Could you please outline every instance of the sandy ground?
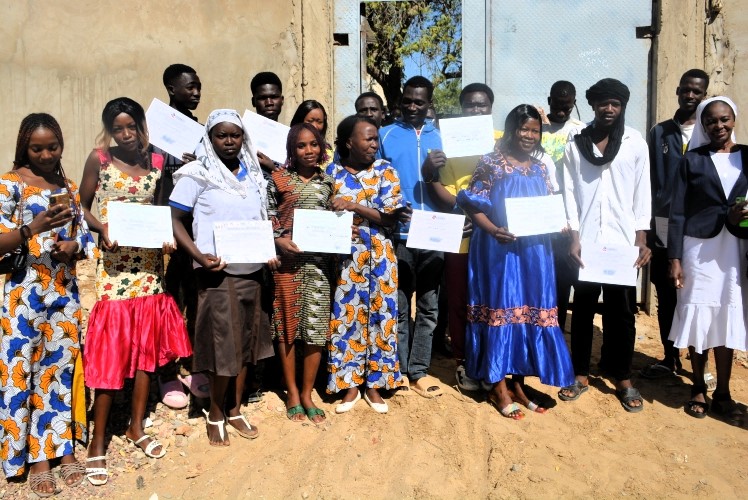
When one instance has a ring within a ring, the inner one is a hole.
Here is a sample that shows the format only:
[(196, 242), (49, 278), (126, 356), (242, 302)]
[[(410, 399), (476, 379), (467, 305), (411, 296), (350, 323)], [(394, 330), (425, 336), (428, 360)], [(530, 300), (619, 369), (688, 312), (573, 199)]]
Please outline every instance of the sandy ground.
[[(545, 414), (529, 414), (521, 422), (504, 418), (478, 394), (461, 394), (454, 385), (452, 360), (435, 356), (431, 372), (447, 386), (445, 395), (428, 401), (416, 395), (390, 397), (390, 414), (378, 415), (361, 400), (349, 414), (334, 415), (335, 400), (323, 394), (314, 397), (329, 416), (323, 426), (286, 420), (282, 395), (267, 392), (262, 402), (246, 406), (244, 413), (260, 430), (260, 438), (249, 442), (232, 433), (230, 448), (208, 447), (203, 418), (189, 418), (187, 410), (175, 412), (158, 405), (152, 430), (170, 444), (169, 454), (161, 460), (148, 459), (115, 435), (108, 448), (111, 476), (108, 486), (96, 488), (86, 483), (77, 489), (64, 489), (57, 498), (214, 499), (253, 498), (615, 498), (746, 498), (748, 494), (748, 428), (735, 428), (715, 418), (693, 419), (683, 412), (683, 402), (688, 398), (690, 363), (685, 360), (682, 375), (658, 381), (635, 380), (647, 403), (640, 414), (627, 414), (614, 396), (612, 381), (596, 376), (590, 378), (592, 388), (576, 402), (558, 402), (555, 389), (532, 379), (527, 384), (552, 397), (558, 404)], [(661, 354), (656, 318), (641, 314), (637, 318), (637, 343), (633, 366), (639, 370)], [(748, 402), (748, 370), (744, 361), (735, 360), (732, 390), (734, 399)], [(28, 485), (9, 483), (0, 486), (0, 497), (27, 498)], [(599, 349), (593, 355), (596, 364)]]

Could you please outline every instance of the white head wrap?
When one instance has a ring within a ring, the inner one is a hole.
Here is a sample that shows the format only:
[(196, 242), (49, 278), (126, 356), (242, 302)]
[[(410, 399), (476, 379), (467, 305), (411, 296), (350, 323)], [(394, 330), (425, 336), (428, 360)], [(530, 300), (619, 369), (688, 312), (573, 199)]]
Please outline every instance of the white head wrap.
[[(694, 127), (693, 133), (688, 145), (688, 151), (711, 143), (711, 140), (706, 132), (702, 123), (702, 115), (705, 108), (711, 103), (717, 101), (722, 101), (731, 107), (737, 120), (738, 112), (737, 107), (731, 99), (725, 96), (716, 96), (702, 101), (698, 106), (696, 110), (696, 121)], [(731, 138), (734, 143), (738, 143), (733, 129)]]
[[(248, 195), (245, 185), (239, 180), (245, 176), (257, 187), (261, 201), (262, 218), (267, 220), (267, 183), (259, 166), (256, 150), (252, 144), (248, 130), (244, 126), (240, 116), (235, 110), (227, 109), (220, 109), (212, 111), (206, 122), (205, 130), (200, 149), (205, 153), (196, 160), (185, 165), (176, 171), (173, 176), (175, 182), (184, 175), (198, 179), (224, 191), (244, 197)], [(215, 152), (209, 135), (212, 128), (221, 123), (233, 123), (243, 130), (243, 141), (239, 157), (242, 172), (236, 177), (224, 164)]]

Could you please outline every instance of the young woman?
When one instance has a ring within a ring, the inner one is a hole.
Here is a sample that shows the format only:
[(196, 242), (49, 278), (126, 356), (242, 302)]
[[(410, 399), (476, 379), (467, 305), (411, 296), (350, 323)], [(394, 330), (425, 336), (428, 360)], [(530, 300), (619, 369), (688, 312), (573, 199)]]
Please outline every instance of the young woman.
[[(211, 402), (209, 411), (205, 411), (209, 441), (212, 446), (226, 446), (230, 444), (225, 428), (226, 421), (244, 438), (253, 439), (259, 435), (241, 413), (241, 401), (248, 365), (273, 355), (269, 321), (270, 295), (265, 288), (262, 264), (225, 263), (216, 253), (213, 222), (221, 221), (267, 220), (267, 183), (263, 177), (255, 150), (237, 112), (228, 108), (212, 111), (207, 120), (203, 139), (204, 155), (180, 168), (174, 175), (176, 183), (170, 198), (175, 239), (192, 258), (196, 269), (198, 296), (193, 371), (209, 373)], [(194, 241), (190, 238), (186, 226), (191, 217)]]
[(325, 154), (325, 164), (329, 163), (333, 158), (333, 149), (331, 145), (326, 142), (326, 134), (328, 126), (328, 119), (326, 111), (322, 104), (315, 100), (305, 100), (298, 107), (292, 118), (290, 125), (293, 126), (302, 123), (308, 123), (316, 128), (319, 132), (323, 140), (323, 151)]
[[(148, 137), (144, 109), (133, 100), (122, 96), (107, 103), (102, 114), (103, 129), (96, 147), (86, 161), (81, 186), (81, 197), (86, 220), (93, 231), (99, 233), (100, 256), (97, 263), (96, 285), (97, 301), (90, 315), (84, 351), (85, 380), (88, 387), (95, 389), (93, 438), (90, 442), (87, 474), (92, 484), (101, 485), (107, 482), (105, 435), (106, 425), (115, 391), (123, 388), (125, 378), (134, 378), (130, 424), (125, 437), (142, 449), (147, 456), (160, 459), (167, 451), (161, 443), (145, 434), (142, 426), (150, 384), (150, 376), (157, 368), (178, 357), (190, 356), (191, 350), (183, 318), (173, 298), (163, 291), (163, 252), (173, 251), (172, 243), (164, 243), (163, 249), (119, 247), (117, 241), (110, 241), (108, 230), (108, 203), (113, 202), (152, 204), (163, 157), (148, 152)], [(90, 209), (95, 197), (100, 216), (94, 216)], [(112, 140), (116, 143), (116, 147), (109, 147)]]
[(712, 411), (733, 425), (743, 425), (743, 412), (730, 395), (730, 380), (734, 349), (745, 350), (748, 346), (746, 338), (747, 303), (746, 290), (746, 244), (727, 230), (732, 229), (743, 238), (748, 237), (745, 228), (724, 227), (728, 217), (735, 225), (744, 217), (745, 202), (736, 203), (736, 197), (746, 197), (748, 182), (745, 170), (748, 166), (748, 147), (736, 143), (733, 132), (738, 109), (729, 98), (721, 96), (702, 101), (696, 111), (696, 122), (692, 138), (675, 182), (668, 229), (668, 255), (670, 259), (670, 276), (677, 291), (677, 304), (670, 336), (676, 348), (689, 348), (693, 377), (691, 398), (685, 405), (685, 412), (696, 418), (704, 418), (709, 410), (704, 381), (704, 370), (710, 348), (714, 349), (717, 373), (717, 386), (712, 397)]
[(13, 170), (0, 176), (0, 255), (12, 252), (25, 242), (28, 247), (26, 266), (5, 277), (0, 344), (0, 457), (6, 478), (22, 476), (30, 463), (28, 479), (31, 490), (42, 498), (58, 492), (50, 461), (60, 459), (59, 475), (67, 486), (78, 485), (84, 477), (85, 468), (74, 459), (74, 439), (82, 439), (86, 428), (83, 387), (74, 387), (74, 368), (80, 356), (79, 331), (81, 310), (73, 263), (85, 255), (92, 255), (93, 241), (83, 219), (76, 185), (65, 176), (61, 163), (64, 141), (58, 122), (49, 114), (35, 113), (23, 118), (18, 135)]
[[(281, 256), (281, 267), (274, 271), (275, 291), (272, 321), (287, 390), (287, 417), (294, 421), (303, 421), (305, 414), (313, 423), (321, 423), (325, 418), (324, 411), (316, 407), (312, 400), (311, 394), (319, 365), (329, 332), (331, 282), (333, 265), (331, 254), (305, 253), (292, 240), (294, 210), (299, 209), (330, 210), (334, 181), (321, 170), (324, 159), (323, 138), (315, 127), (307, 123), (292, 126), (287, 139), (287, 167), (274, 172), (268, 186), (269, 217), (273, 224), (276, 246)], [(297, 388), (295, 346), (297, 340), (304, 343), (304, 357), (301, 394)]]
[[(534, 106), (520, 105), (511, 111), (505, 121), (504, 135), (495, 152), (485, 156), (480, 160), (468, 188), (458, 193), (457, 202), (473, 219), (474, 230), (470, 245), (468, 274), (469, 292), (466, 343), (466, 368), (469, 378), (493, 384), (488, 399), (504, 416), (517, 420), (525, 417), (516, 400), (532, 411), (545, 412), (525, 395), (524, 376), (538, 376), (542, 383), (562, 387), (574, 381), (570, 356), (558, 323), (551, 235), (532, 236), (517, 238), (507, 231), (505, 198), (552, 195), (554, 188), (553, 162), (537, 160), (542, 152), (540, 115)], [(512, 390), (507, 386), (506, 375), (514, 374)]]
[(330, 394), (345, 391), (342, 401), (336, 408), (336, 413), (349, 412), (361, 397), (360, 386), (364, 386), (364, 400), (378, 413), (387, 413), (388, 406), (379, 393), (380, 389), (395, 389), (402, 384), (397, 345), (397, 261), (392, 243), (386, 230), (393, 227), (397, 219), (398, 211), (404, 207), (400, 191), (399, 179), (393, 166), (384, 160), (374, 160), (379, 144), (377, 127), (371, 118), (350, 115), (340, 123), (337, 130), (336, 148), (341, 160), (328, 166), (327, 172), (335, 181), (332, 210), (347, 210), (354, 213), (354, 225), (359, 229), (349, 256), (342, 256), (338, 266), (339, 277), (333, 303), (328, 368), (330, 375), (327, 389)]

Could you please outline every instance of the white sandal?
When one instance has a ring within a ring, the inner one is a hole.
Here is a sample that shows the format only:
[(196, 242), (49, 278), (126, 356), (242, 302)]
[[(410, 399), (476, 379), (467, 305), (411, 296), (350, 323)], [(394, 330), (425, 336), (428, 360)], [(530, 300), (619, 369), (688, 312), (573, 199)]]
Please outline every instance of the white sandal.
[[(137, 447), (143, 450), (146, 456), (152, 458), (158, 459), (163, 457), (166, 453), (166, 448), (156, 439), (146, 434), (144, 434), (140, 439), (134, 440), (128, 437), (125, 438)], [(147, 439), (152, 439), (150, 443), (144, 449), (138, 445)], [(157, 454), (153, 454), (153, 450), (158, 447), (161, 447), (161, 453)]]
[[(109, 475), (108, 471), (106, 467), (86, 467), (86, 476), (88, 480), (92, 485), (96, 486), (100, 486), (105, 485), (108, 481)], [(101, 460), (106, 462), (106, 456), (100, 456), (96, 457), (91, 457), (86, 459), (87, 464), (88, 463)], [(91, 476), (104, 476), (104, 479), (96, 479)]]
[[(205, 416), (207, 424), (218, 427), (219, 435), (222, 442), (225, 442), (226, 433), (225, 428), (226, 423), (225, 420), (220, 421), (216, 422), (210, 420), (209, 413), (207, 410), (203, 409), (203, 412)], [(214, 446), (218, 446), (216, 445), (210, 444)]]
[(231, 427), (242, 437), (248, 439), (254, 439), (258, 437), (259, 433), (257, 428), (252, 426), (242, 414), (235, 416), (231, 417), (227, 417), (228, 421), (238, 420), (242, 420), (246, 426), (251, 430), (249, 431), (254, 431), (254, 435), (245, 431), (242, 431), (233, 426)]

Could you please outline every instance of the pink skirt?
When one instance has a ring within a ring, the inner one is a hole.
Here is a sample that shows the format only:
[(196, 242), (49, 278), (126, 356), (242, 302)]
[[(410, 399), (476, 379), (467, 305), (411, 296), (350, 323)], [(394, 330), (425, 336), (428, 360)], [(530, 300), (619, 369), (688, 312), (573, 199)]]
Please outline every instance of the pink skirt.
[(89, 388), (108, 389), (122, 389), (125, 378), (133, 378), (137, 370), (153, 372), (159, 367), (180, 357), (190, 356), (192, 352), (183, 317), (172, 296), (164, 293), (154, 295), (123, 300), (103, 300), (96, 303), (90, 314), (83, 356), (85, 383)]

